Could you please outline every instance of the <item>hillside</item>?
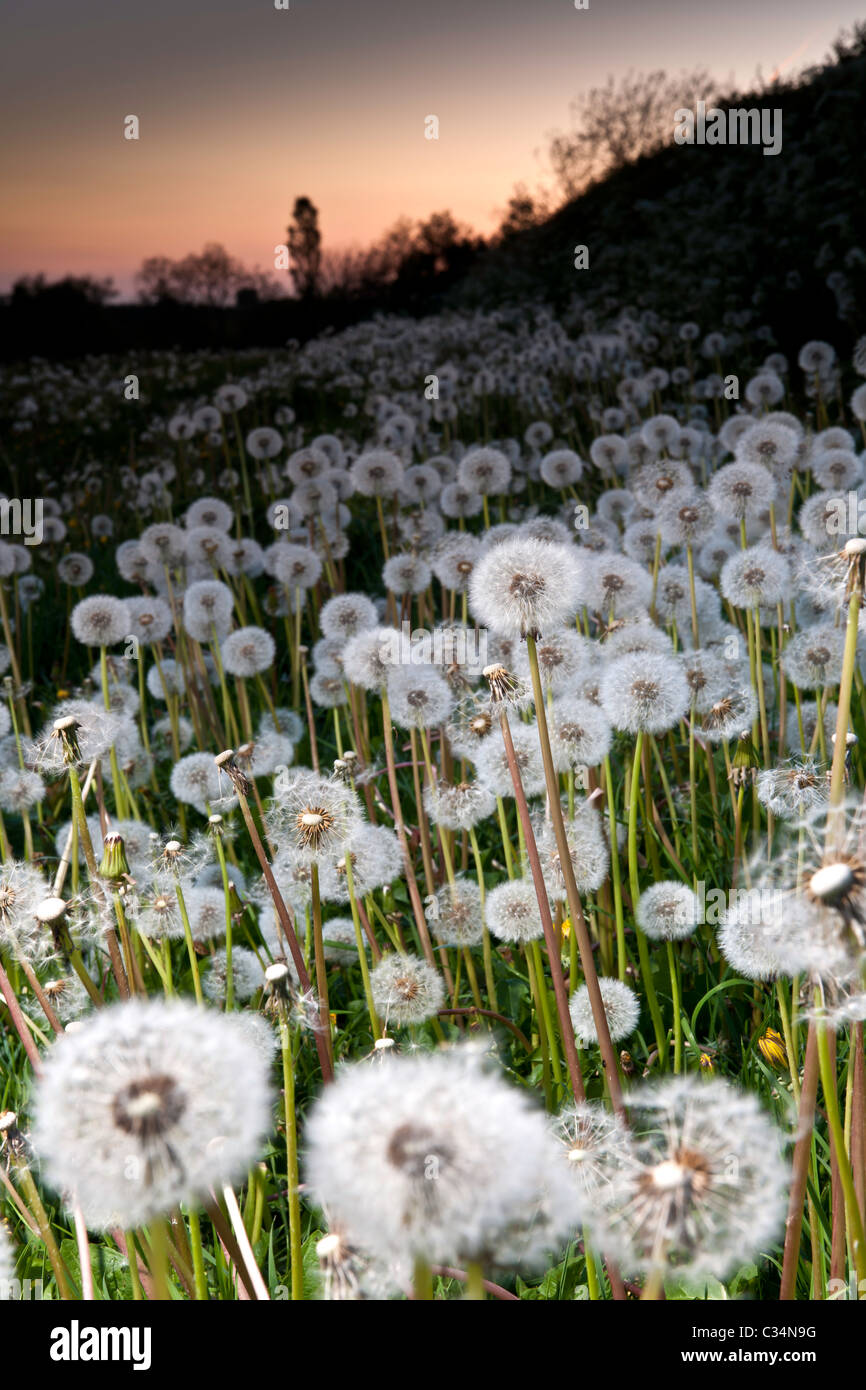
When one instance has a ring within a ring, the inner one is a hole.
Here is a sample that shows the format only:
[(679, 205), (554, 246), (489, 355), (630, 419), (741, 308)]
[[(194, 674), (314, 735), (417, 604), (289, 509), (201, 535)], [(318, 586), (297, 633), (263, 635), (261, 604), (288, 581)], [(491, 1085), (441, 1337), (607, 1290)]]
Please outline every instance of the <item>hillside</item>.
[[(858, 311), (866, 301), (866, 202), (863, 147), (866, 134), (866, 33), (864, 29), (839, 51), (837, 61), (803, 75), (796, 83), (730, 98), (730, 107), (770, 107), (782, 110), (783, 143), (779, 156), (765, 156), (760, 146), (674, 145), (621, 170), (563, 207), (544, 224), (518, 234), (488, 253), (451, 296), (459, 304), (487, 306), (538, 296), (562, 310), (577, 294), (586, 308), (601, 310), (624, 302), (698, 320), (705, 332), (721, 326), (725, 312), (751, 310), (754, 322), (772, 325), (778, 345), (790, 348), (810, 337), (830, 337), (840, 345), (858, 331)], [(588, 246), (590, 269), (574, 270), (574, 246)]]

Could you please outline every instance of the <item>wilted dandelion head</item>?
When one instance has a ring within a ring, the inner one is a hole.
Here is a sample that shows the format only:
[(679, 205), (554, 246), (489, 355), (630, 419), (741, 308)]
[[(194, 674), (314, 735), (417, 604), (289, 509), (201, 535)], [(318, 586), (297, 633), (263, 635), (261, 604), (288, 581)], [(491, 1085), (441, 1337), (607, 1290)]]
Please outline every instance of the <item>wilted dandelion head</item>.
[(802, 757), (774, 768), (759, 770), (756, 786), (756, 793), (760, 802), (774, 815), (785, 820), (790, 820), (823, 806), (829, 800), (829, 786), (827, 777), (812, 757)]
[(98, 1010), (79, 1030), (58, 1040), (45, 1058), (43, 1074), (36, 1083), (33, 1143), (49, 1183), (65, 1197), (78, 1199), (90, 1229), (133, 1228), (166, 1213), (182, 1201), (198, 1200), (212, 1187), (241, 1178), (257, 1155), (262, 1136), (271, 1123), (267, 1070), (255, 1048), (224, 1017), (186, 1003), (136, 1000)]
[(833, 808), (824, 800), (801, 817), (780, 825), (772, 859), (757, 858), (751, 867), (751, 891), (739, 893), (734, 911), (729, 911), (719, 941), (735, 968), (747, 970), (733, 959), (738, 949), (743, 960), (743, 936), (746, 954), (752, 946), (763, 951), (770, 966), (760, 974), (804, 975), (812, 977), (832, 992), (856, 982), (866, 958), (866, 868), (862, 848), (863, 812), (856, 801)]
[(306, 860), (338, 856), (361, 820), (357, 794), (345, 782), (333, 777), (327, 778), (305, 769), (298, 769), (287, 778), (275, 785), (274, 796), (267, 814), (268, 823), (277, 842), (283, 834), (290, 838), (295, 853)]
[(741, 1093), (722, 1080), (692, 1076), (669, 1079), (655, 1087), (645, 1087), (630, 1097), (633, 1149), (614, 1181), (605, 1229), (624, 1269), (636, 1273), (671, 1272), (685, 1277), (724, 1279), (737, 1264), (764, 1249), (778, 1234), (784, 1220), (789, 1172), (781, 1154), (781, 1136), (752, 1095)]
[(709, 742), (716, 744), (736, 738), (750, 729), (758, 713), (758, 696), (750, 686), (742, 686), (727, 693), (714, 700), (704, 714), (701, 723), (702, 736)]
[(628, 1160), (631, 1150), (631, 1135), (621, 1116), (611, 1112), (596, 1101), (568, 1104), (549, 1120), (552, 1132), (562, 1147), (562, 1151), (570, 1176), (584, 1197), (603, 1200), (609, 1194), (614, 1178)]

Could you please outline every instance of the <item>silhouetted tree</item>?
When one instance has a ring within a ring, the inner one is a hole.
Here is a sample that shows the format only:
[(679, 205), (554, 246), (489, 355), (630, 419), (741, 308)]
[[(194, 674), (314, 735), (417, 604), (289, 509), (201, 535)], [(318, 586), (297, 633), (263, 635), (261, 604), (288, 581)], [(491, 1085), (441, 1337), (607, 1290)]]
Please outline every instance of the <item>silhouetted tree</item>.
[(675, 111), (680, 108), (692, 108), (699, 98), (713, 104), (713, 79), (702, 69), (671, 78), (662, 70), (634, 75), (631, 71), (617, 81), (610, 75), (605, 85), (591, 89), (570, 105), (574, 124), (571, 130), (555, 134), (550, 144), (550, 160), (565, 197), (571, 199), (586, 188), (589, 183), (673, 142)]
[(311, 298), (319, 292), (321, 264), (321, 233), (318, 226), (318, 211), (310, 199), (303, 196), (297, 198), (294, 205), (291, 223), (287, 233), (287, 243), (290, 255), (290, 272), (296, 293), (302, 298)]
[(9, 301), (14, 305), (40, 304), (47, 308), (59, 308), (61, 304), (88, 306), (102, 306), (110, 299), (115, 298), (119, 292), (111, 278), (99, 279), (87, 276), (67, 276), (55, 282), (48, 282), (44, 274), (20, 277), (13, 285)]
[(538, 225), (545, 220), (550, 211), (547, 198), (540, 193), (534, 194), (530, 193), (524, 184), (517, 184), (509, 200), (498, 229), (498, 238), (504, 240)]
[(219, 243), (208, 243), (200, 253), (191, 253), (177, 261), (161, 255), (145, 259), (136, 277), (140, 299), (147, 304), (168, 300), (183, 304), (193, 304), (220, 307), (234, 303), (240, 291), (253, 290), (260, 299), (273, 298), (279, 294), (279, 287), (268, 274), (257, 269), (249, 270)]

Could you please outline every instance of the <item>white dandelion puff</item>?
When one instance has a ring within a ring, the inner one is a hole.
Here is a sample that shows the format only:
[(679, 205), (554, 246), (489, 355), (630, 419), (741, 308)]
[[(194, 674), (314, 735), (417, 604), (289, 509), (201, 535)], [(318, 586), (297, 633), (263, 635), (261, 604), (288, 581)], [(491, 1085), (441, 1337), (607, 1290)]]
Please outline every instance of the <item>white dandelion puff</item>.
[(439, 973), (424, 960), (418, 957), (400, 954), (394, 954), (384, 958), (371, 972), (370, 981), (374, 1007), (386, 1026), (392, 1025), (402, 1026), (419, 1024), (435, 1016), (444, 1003), (444, 983)]
[[(641, 1009), (639, 997), (626, 985), (614, 977), (600, 977), (598, 981), (612, 1043), (619, 1042), (630, 1036), (637, 1027)], [(587, 985), (583, 985), (574, 991), (569, 1004), (569, 1010), (577, 1040), (584, 1046), (599, 1042)]]
[(266, 1069), (258, 1051), (223, 1016), (183, 1003), (134, 1000), (97, 1011), (79, 1030), (58, 1040), (45, 1059), (43, 1073), (36, 1084), (32, 1138), (48, 1183), (64, 1196), (78, 1200), (90, 1229), (136, 1228), (186, 1201), (197, 1201), (211, 1189), (242, 1177), (257, 1156), (263, 1135), (270, 1126), (270, 1098)]

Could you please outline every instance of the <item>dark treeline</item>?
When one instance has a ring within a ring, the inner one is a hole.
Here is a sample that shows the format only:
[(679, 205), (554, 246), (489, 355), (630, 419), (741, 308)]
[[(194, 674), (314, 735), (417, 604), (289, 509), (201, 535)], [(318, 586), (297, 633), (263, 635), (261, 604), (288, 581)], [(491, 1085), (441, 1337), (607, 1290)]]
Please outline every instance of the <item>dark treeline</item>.
[(38, 355), (55, 358), (100, 352), (177, 347), (184, 349), (284, 345), (290, 338), (301, 342), (328, 329), (339, 329), (379, 311), (418, 314), (437, 309), (444, 294), (468, 273), (486, 248), (484, 241), (456, 222), (450, 212), (439, 212), (415, 225), (405, 218), (367, 251), (322, 254), (317, 211), (309, 198), (298, 198), (287, 236), (289, 272), (281, 277), (245, 267), (216, 243), (176, 261), (162, 256), (147, 258), (136, 277), (139, 303), (114, 303), (118, 292), (111, 281), (74, 276), (49, 284), (43, 276), (20, 279), (0, 306), (3, 352), (6, 360)]

